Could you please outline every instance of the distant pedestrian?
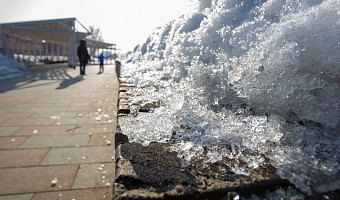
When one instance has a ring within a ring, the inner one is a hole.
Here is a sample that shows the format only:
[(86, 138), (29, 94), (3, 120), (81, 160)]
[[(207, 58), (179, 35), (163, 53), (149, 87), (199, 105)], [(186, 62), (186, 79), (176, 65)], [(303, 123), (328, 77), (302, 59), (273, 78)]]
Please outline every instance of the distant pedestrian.
[(91, 61), (91, 59), (88, 53), (86, 45), (86, 41), (84, 40), (80, 40), (80, 45), (79, 45), (77, 50), (77, 54), (79, 58), (80, 68), (80, 75), (86, 75), (85, 70), (86, 64), (87, 64), (90, 59)]
[(104, 72), (104, 60), (105, 56), (104, 58), (103, 53), (101, 53), (99, 57), (96, 58), (98, 58), (100, 63), (100, 67), (99, 72)]

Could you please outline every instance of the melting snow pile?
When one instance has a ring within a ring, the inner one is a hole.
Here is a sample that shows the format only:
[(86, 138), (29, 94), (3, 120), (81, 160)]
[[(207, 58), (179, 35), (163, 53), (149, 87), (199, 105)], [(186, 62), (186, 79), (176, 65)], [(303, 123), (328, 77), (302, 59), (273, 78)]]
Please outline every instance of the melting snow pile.
[(13, 78), (25, 74), (26, 67), (18, 63), (17, 62), (6, 57), (1, 54), (0, 55), (0, 80), (8, 79), (9, 78)]
[[(197, 11), (185, 15), (156, 30), (144, 44), (138, 46), (128, 54), (124, 74), (130, 76), (128, 82), (137, 84), (137, 89), (133, 90), (133, 105), (141, 105), (156, 102), (161, 106), (148, 113), (135, 113), (135, 115), (120, 119), (119, 123), (124, 133), (128, 135), (130, 140), (146, 145), (152, 141), (173, 143), (172, 149), (178, 152), (185, 165), (195, 159), (206, 156), (209, 163), (221, 160), (222, 156), (245, 161), (233, 167), (236, 173), (247, 174), (247, 168), (256, 168), (263, 162), (264, 156), (270, 159), (282, 178), (288, 179), (305, 193), (323, 192), (340, 188), (340, 86), (340, 1), (334, 0), (199, 0)], [(135, 112), (135, 106), (130, 109)]]

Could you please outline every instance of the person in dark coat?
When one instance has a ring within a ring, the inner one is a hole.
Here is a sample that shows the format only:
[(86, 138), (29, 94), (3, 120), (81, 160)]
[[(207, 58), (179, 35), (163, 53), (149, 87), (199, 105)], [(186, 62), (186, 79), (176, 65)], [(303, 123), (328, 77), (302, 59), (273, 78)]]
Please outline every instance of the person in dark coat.
[(80, 40), (80, 45), (78, 46), (77, 53), (79, 59), (80, 67), (80, 75), (85, 75), (85, 70), (86, 64), (87, 64), (90, 59), (91, 61), (91, 59), (88, 53), (86, 45), (86, 41), (84, 40)]

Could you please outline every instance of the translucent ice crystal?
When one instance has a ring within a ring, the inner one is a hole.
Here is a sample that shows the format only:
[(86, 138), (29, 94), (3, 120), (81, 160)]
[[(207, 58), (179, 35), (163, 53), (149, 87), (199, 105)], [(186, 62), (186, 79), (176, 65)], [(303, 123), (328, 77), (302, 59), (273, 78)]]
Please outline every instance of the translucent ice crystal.
[(305, 193), (324, 192), (339, 189), (340, 125), (340, 56), (339, 34), (340, 30), (340, 2), (336, 0), (291, 0), (283, 1), (271, 0), (263, 1), (243, 0), (198, 1), (197, 10), (182, 16), (155, 31), (144, 44), (138, 46), (128, 54), (123, 72), (127, 77), (127, 82), (136, 84), (137, 88), (132, 91), (131, 105), (144, 105), (158, 101), (158, 107), (154, 107), (149, 113), (137, 113), (133, 116), (118, 119), (123, 132), (132, 140), (146, 145), (153, 141), (160, 142), (171, 142), (173, 150), (178, 152), (184, 166), (197, 158), (207, 157), (206, 162), (216, 162), (224, 156), (241, 161), (233, 167), (235, 172), (247, 174), (246, 168), (256, 168), (262, 163), (265, 155), (277, 169), (281, 177), (288, 179)]

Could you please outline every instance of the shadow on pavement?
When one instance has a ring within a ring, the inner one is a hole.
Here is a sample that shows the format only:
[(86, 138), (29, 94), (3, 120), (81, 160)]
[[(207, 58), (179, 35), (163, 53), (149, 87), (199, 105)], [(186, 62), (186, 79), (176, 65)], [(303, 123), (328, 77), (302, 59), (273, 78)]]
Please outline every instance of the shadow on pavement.
[[(82, 77), (72, 77), (69, 73), (70, 70), (74, 70), (65, 65), (44, 65), (42, 66), (36, 66), (28, 68), (28, 73), (22, 76), (10, 79), (0, 81), (0, 94), (10, 90), (18, 90), (27, 88), (38, 87), (43, 85), (54, 84), (61, 81), (60, 86), (55, 89), (63, 89), (69, 86), (77, 83), (82, 80)], [(42, 82), (36, 85), (35, 83), (39, 81), (44, 81), (46, 80), (50, 82)]]
[(78, 76), (74, 78), (72, 77), (68, 79), (64, 79), (56, 89), (61, 90), (59, 89), (64, 89), (83, 80), (83, 76)]

